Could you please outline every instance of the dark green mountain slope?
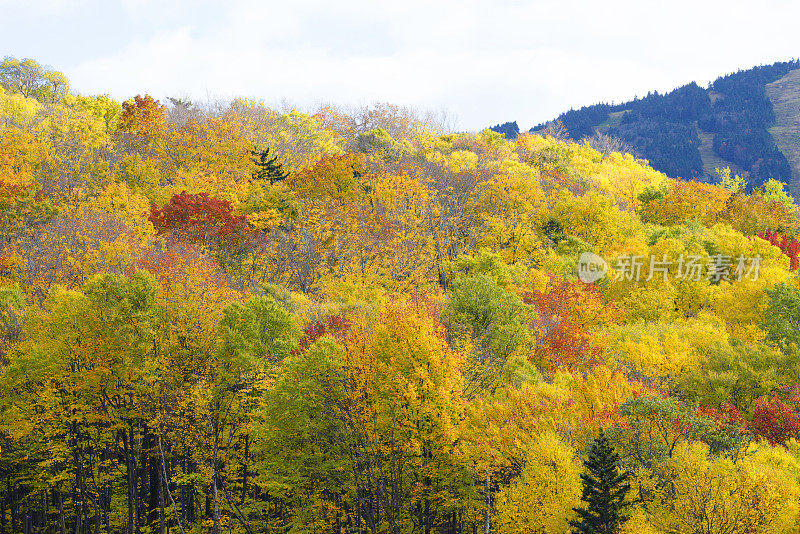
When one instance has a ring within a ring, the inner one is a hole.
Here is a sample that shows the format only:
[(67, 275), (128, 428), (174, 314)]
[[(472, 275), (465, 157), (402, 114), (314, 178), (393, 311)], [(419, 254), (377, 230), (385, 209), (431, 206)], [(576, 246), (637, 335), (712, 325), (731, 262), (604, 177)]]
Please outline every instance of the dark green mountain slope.
[[(639, 156), (649, 160), (652, 166), (671, 176), (707, 181), (715, 180), (713, 169), (721, 165), (729, 166), (746, 177), (749, 189), (759, 187), (771, 177), (789, 185), (792, 192), (800, 188), (800, 67), (800, 61), (790, 61), (761, 66), (720, 77), (705, 89), (693, 82), (665, 94), (654, 93), (622, 104), (598, 104), (568, 111), (557, 117), (572, 139), (579, 140), (601, 132), (621, 139)], [(531, 131), (542, 131), (551, 121), (535, 126)], [(504, 129), (506, 135), (512, 134), (514, 130)]]
[(780, 79), (765, 86), (765, 92), (772, 104), (775, 116), (775, 123), (769, 130), (778, 148), (786, 157), (792, 170), (792, 174), (790, 191), (796, 198), (800, 198), (800, 69), (795, 69)]

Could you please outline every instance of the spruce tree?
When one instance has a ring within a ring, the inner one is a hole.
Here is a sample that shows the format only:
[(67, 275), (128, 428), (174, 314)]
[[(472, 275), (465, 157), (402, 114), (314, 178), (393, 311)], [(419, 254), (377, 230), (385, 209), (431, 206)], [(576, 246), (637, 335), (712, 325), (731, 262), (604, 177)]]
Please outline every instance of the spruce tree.
[(269, 157), (269, 146), (264, 151), (254, 150), (252, 153), (255, 157), (254, 161), (257, 167), (256, 173), (253, 173), (253, 178), (259, 180), (269, 180), (271, 185), (288, 177), (289, 173), (283, 170), (282, 164), (277, 163), (277, 156)]
[(620, 473), (618, 456), (601, 429), (599, 435), (592, 444), (588, 459), (583, 463), (588, 472), (581, 474), (583, 485), (582, 500), (587, 504), (585, 508), (574, 508), (579, 517), (572, 520), (573, 534), (615, 534), (624, 518), (620, 511), (626, 495), (630, 488), (626, 481), (628, 477), (628, 473)]

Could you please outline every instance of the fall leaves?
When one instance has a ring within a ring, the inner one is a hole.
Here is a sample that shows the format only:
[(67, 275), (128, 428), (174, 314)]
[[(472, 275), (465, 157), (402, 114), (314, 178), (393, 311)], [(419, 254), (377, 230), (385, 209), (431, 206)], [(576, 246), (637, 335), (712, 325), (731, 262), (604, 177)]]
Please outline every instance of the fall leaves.
[[(317, 532), (561, 532), (573, 517), (585, 444), (603, 427), (619, 452), (633, 485), (628, 532), (677, 532), (706, 520), (709, 532), (792, 532), (798, 508), (778, 506), (800, 494), (798, 428), (800, 374), (795, 232), (799, 228), (796, 207), (775, 183), (750, 194), (725, 186), (671, 180), (629, 155), (600, 153), (587, 145), (524, 134), (512, 143), (493, 132), (442, 134), (428, 118), (390, 105), (349, 113), (329, 106), (313, 115), (272, 110), (257, 101), (237, 100), (212, 110), (173, 98), (169, 107), (145, 95), (120, 104), (105, 97), (64, 96), (54, 103), (27, 98), (6, 88), (0, 95), (0, 471), (9, 483), (0, 490), (0, 519), (19, 532), (22, 507), (42, 530), (106, 531)], [(605, 278), (587, 285), (577, 279), (578, 260), (585, 251), (604, 256), (761, 256), (759, 279)]]

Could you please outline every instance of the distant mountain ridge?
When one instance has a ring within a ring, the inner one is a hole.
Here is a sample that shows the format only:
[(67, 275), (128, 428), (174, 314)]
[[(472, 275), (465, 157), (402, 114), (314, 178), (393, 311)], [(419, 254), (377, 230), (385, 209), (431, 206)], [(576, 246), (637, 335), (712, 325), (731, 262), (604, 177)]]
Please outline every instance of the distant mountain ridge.
[[(571, 139), (580, 140), (602, 133), (619, 139), (629, 146), (635, 154), (648, 160), (652, 166), (670, 176), (705, 181), (715, 181), (714, 167), (728, 166), (745, 177), (750, 191), (771, 178), (784, 182), (797, 197), (800, 192), (800, 61), (795, 60), (756, 67), (723, 76), (704, 88), (693, 82), (665, 94), (649, 93), (646, 97), (615, 105), (601, 103), (564, 112), (555, 119), (535, 126), (529, 131), (540, 132), (555, 121), (560, 121)], [(491, 127), (509, 138), (516, 137), (520, 131), (515, 121)]]

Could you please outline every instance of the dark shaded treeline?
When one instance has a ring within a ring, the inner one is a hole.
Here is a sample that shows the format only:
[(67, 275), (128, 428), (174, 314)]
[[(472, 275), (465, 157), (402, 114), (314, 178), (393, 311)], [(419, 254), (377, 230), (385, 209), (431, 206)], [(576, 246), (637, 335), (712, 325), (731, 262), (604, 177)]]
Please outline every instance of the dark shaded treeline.
[[(764, 86), (777, 80), (800, 65), (797, 59), (740, 71), (718, 78), (706, 90), (693, 82), (665, 94), (649, 93), (646, 97), (619, 104), (601, 103), (567, 111), (557, 117), (573, 140), (591, 137), (598, 129), (625, 142), (639, 156), (648, 160), (652, 166), (672, 177), (690, 178), (705, 181), (715, 178), (706, 174), (700, 152), (698, 129), (713, 134), (713, 150), (716, 155), (746, 171), (749, 191), (772, 178), (788, 184), (791, 178), (791, 169), (786, 158), (777, 147), (768, 130), (775, 120), (773, 108), (765, 93)], [(512, 122), (491, 128), (511, 138), (517, 137)], [(549, 123), (536, 125), (531, 131), (542, 131)]]

